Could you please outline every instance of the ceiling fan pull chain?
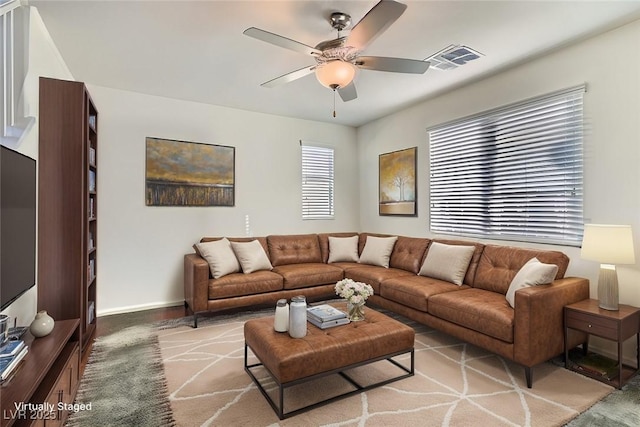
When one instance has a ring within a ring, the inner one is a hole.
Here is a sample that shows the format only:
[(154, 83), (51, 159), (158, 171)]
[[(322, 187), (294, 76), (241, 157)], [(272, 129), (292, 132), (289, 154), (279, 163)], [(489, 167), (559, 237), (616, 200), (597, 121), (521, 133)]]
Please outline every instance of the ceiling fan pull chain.
[(336, 115), (336, 91), (337, 90), (333, 89), (333, 116), (335, 119)]

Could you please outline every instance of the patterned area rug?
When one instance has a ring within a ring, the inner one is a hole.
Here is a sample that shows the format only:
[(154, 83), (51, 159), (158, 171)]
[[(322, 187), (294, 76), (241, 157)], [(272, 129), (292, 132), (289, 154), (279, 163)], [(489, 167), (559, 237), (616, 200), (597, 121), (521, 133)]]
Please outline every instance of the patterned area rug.
[[(243, 325), (247, 315), (222, 319), (214, 317), (201, 320), (197, 329), (180, 322), (158, 332), (173, 415), (178, 426), (318, 426), (322, 425), (345, 426), (382, 426), (391, 425), (414, 426), (562, 426), (613, 391), (611, 387), (549, 363), (537, 366), (533, 371), (534, 381), (532, 390), (525, 386), (523, 368), (500, 357), (419, 324), (402, 319), (416, 329), (415, 352), (416, 372), (415, 376), (344, 399), (282, 421), (276, 415), (245, 372), (243, 366), (244, 348)], [(348, 386), (337, 376), (297, 387), (287, 399), (304, 402), (339, 391)], [(389, 365), (380, 363), (360, 368), (356, 375), (372, 378), (384, 374)], [(263, 315), (255, 312), (251, 317)]]

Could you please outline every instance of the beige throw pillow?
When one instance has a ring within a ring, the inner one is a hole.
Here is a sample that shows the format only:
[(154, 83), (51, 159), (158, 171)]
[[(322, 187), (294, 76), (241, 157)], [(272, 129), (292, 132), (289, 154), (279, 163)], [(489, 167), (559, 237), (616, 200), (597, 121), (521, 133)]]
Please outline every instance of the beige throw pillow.
[(231, 273), (236, 273), (240, 271), (240, 266), (236, 257), (227, 238), (223, 238), (223, 239), (215, 241), (197, 243), (195, 246), (202, 257), (208, 262), (212, 276), (215, 279), (219, 278)]
[(558, 266), (554, 264), (546, 264), (541, 262), (536, 258), (534, 257), (525, 264), (518, 272), (511, 282), (506, 295), (506, 300), (513, 309), (515, 306), (515, 292), (518, 290), (533, 286), (548, 284), (552, 283), (558, 271)]
[(329, 245), (329, 254), (328, 263), (341, 262), (358, 262), (359, 258), (358, 251), (358, 235), (350, 237), (336, 237), (330, 236), (328, 237)]
[(475, 246), (455, 245), (448, 245), (436, 242), (432, 242), (430, 246), (425, 260), (418, 274), (421, 275), (447, 281), (461, 286), (475, 250)]
[(396, 241), (397, 241), (397, 237), (383, 237), (367, 236), (366, 242), (363, 250), (358, 262), (360, 263), (381, 266), (387, 268), (389, 267), (390, 256)]
[(242, 271), (246, 274), (256, 271), (263, 270), (270, 270), (273, 268), (262, 246), (258, 240), (254, 240), (249, 242), (231, 242), (231, 246), (242, 268)]

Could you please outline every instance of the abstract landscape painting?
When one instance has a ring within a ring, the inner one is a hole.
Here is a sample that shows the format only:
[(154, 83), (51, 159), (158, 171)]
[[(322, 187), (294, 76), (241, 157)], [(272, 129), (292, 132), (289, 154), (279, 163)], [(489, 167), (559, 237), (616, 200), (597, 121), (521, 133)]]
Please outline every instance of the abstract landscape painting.
[(417, 215), (416, 202), (416, 159), (417, 147), (406, 149), (379, 155), (379, 215), (390, 215), (413, 216)]
[(151, 206), (234, 206), (235, 196), (235, 147), (171, 140), (147, 137), (146, 142), (146, 205)]

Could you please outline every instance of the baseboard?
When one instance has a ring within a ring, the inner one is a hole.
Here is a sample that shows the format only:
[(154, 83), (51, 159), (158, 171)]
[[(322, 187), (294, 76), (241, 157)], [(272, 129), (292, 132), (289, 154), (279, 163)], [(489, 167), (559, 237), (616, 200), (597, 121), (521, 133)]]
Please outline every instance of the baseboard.
[(98, 317), (141, 311), (162, 308), (181, 306), (184, 305), (184, 300), (179, 300), (181, 301), (150, 303), (146, 304), (136, 305), (114, 308), (113, 309), (99, 310), (97, 312)]

